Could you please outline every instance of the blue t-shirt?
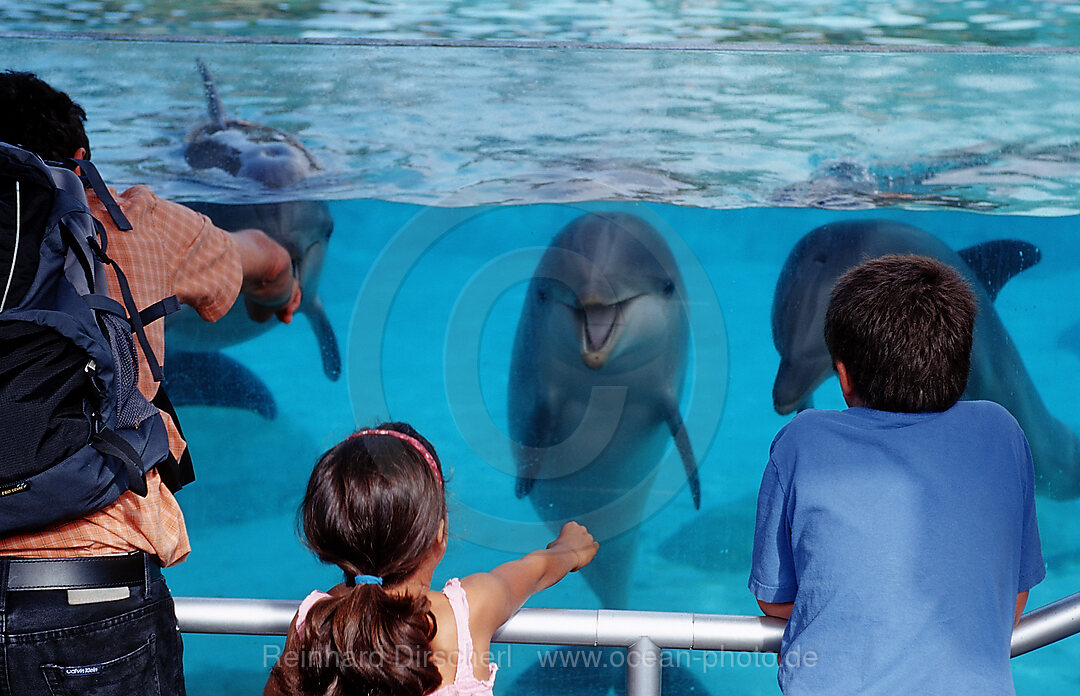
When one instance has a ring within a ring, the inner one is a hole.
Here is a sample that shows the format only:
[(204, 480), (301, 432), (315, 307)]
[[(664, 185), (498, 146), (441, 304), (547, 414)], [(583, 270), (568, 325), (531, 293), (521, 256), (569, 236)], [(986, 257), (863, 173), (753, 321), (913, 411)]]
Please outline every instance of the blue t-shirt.
[(1011, 414), (992, 402), (960, 402), (946, 412), (894, 413), (860, 407), (839, 411), (806, 410), (794, 418), (774, 438), (759, 494), (750, 588), (758, 599), (772, 603), (795, 602), (782, 642), (778, 681), (785, 694), (979, 695), (1014, 694), (1009, 659), (1016, 595), (1033, 587), (1045, 576), (1035, 512), (1032, 461), (1027, 439)]

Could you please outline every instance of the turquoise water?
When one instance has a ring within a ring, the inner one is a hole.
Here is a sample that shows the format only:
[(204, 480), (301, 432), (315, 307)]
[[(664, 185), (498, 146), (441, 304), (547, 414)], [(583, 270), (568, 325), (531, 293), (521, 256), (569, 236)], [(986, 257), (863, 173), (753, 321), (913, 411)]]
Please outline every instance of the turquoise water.
[[(687, 287), (695, 351), (683, 404), (701, 466), (702, 507), (695, 512), (677, 460), (664, 459), (651, 500), (655, 510), (642, 521), (629, 605), (642, 609), (754, 614), (757, 607), (746, 589), (755, 495), (772, 436), (787, 419), (772, 412), (771, 389), (778, 361), (770, 336), (769, 311), (777, 276), (789, 249), (802, 234), (827, 221), (882, 213), (765, 209), (715, 211), (656, 204), (544, 205), (442, 210), (374, 201), (346, 201), (332, 204), (337, 224), (320, 291), (348, 354), (346, 375), (336, 383), (323, 376), (315, 343), (303, 319), (227, 352), (258, 373), (274, 393), (280, 412), (272, 423), (250, 413), (221, 408), (185, 407), (180, 414), (200, 465), (198, 484), (182, 494), (195, 551), (168, 576), (176, 594), (296, 598), (337, 581), (335, 571), (319, 566), (295, 539), (294, 514), (310, 466), (321, 451), (349, 432), (355, 418), (364, 425), (384, 415), (409, 420), (434, 442), (450, 471), (452, 545), (435, 581), (489, 567), (513, 556), (493, 547), (530, 550), (525, 535), (510, 538), (475, 520), (482, 514), (543, 537), (544, 532), (528, 502), (516, 499), (508, 447), (499, 461), (466, 437), (488, 415), (505, 433), (505, 403), (509, 356), (527, 277), (508, 270), (485, 295), (474, 286), (484, 269), (514, 251), (542, 245), (564, 224), (586, 209), (624, 210), (649, 219), (670, 238), (687, 279), (698, 264), (708, 282)], [(1080, 277), (1075, 219), (991, 216), (969, 212), (888, 212), (885, 216), (920, 226), (958, 249), (989, 239), (1016, 238), (1038, 244), (1044, 260), (1008, 283), (994, 304), (1050, 412), (1074, 427), (1080, 427), (1073, 405), (1080, 346), (1080, 309), (1067, 300)], [(241, 694), (262, 680), (263, 639), (188, 636), (188, 672), (194, 693), (211, 693), (224, 681)], [(1037, 501), (1049, 576), (1030, 596), (1037, 607), (1074, 591), (1080, 581), (1080, 502)], [(1018, 694), (1074, 694), (1079, 678), (1067, 665), (1077, 658), (1075, 638), (1013, 661)], [(774, 668), (751, 661), (692, 671), (712, 693), (777, 693)], [(389, 277), (388, 264), (409, 271), (395, 288), (383, 333), (370, 334), (374, 304), (357, 305), (357, 297), (373, 298), (370, 277)], [(530, 602), (530, 606), (599, 607), (580, 577), (572, 577)], [(471, 361), (462, 359), (463, 335), (455, 319), (463, 311), (483, 319), (482, 337)], [(536, 648), (523, 646), (503, 654), (502, 688), (536, 660)], [(390, 241), (440, 235), (438, 241), (404, 256), (380, 255)], [(460, 375), (447, 374), (448, 365), (470, 369), (481, 383), (481, 401), (460, 390)], [(820, 387), (815, 400), (821, 407), (840, 407), (839, 389), (832, 379)], [(700, 361), (698, 355), (722, 356), (715, 348), (719, 340), (727, 347), (728, 368)], [(379, 376), (388, 411), (380, 413), (370, 396)], [(491, 297), (491, 303), (461, 308), (462, 298)], [(718, 301), (723, 325), (705, 321)]]
[[(641, 609), (753, 614), (757, 608), (745, 587), (756, 489), (772, 435), (787, 419), (772, 412), (771, 389), (777, 363), (768, 317), (777, 275), (791, 246), (812, 227), (840, 218), (884, 216), (921, 226), (956, 249), (1006, 236), (1038, 244), (1044, 260), (1008, 283), (994, 304), (1051, 414), (1080, 429), (1074, 399), (1080, 344), (1076, 221), (1080, 198), (1074, 123), (1080, 109), (1080, 57), (1070, 53), (957, 53), (626, 50), (559, 48), (210, 44), (197, 43), (8, 39), (0, 42), (3, 64), (34, 71), (75, 95), (87, 108), (95, 158), (106, 177), (119, 187), (142, 181), (179, 200), (327, 199), (336, 224), (319, 291), (344, 353), (346, 373), (336, 382), (326, 377), (306, 318), (225, 350), (265, 382), (279, 409), (273, 421), (238, 409), (190, 405), (180, 412), (198, 467), (198, 483), (181, 493), (195, 551), (168, 576), (176, 595), (298, 598), (337, 581), (334, 571), (318, 565), (295, 539), (294, 513), (315, 457), (355, 427), (388, 416), (409, 420), (432, 440), (450, 470), (452, 548), (437, 580), (491, 567), (544, 536), (530, 503), (516, 499), (505, 435), (508, 360), (531, 260), (561, 226), (585, 210), (623, 210), (649, 219), (670, 241), (687, 281), (693, 350), (682, 404), (703, 477), (701, 511), (694, 511), (677, 459), (662, 460), (641, 527), (629, 605)], [(324, 165), (322, 174), (287, 192), (253, 189), (217, 174), (189, 170), (179, 154), (183, 136), (206, 115), (194, 57), (211, 65), (229, 113), (297, 135)], [(257, 693), (279, 640), (187, 635), (187, 667), (192, 694)], [(1080, 584), (1080, 502), (1038, 500), (1049, 578), (1031, 594), (1033, 608), (1074, 592)], [(1012, 661), (1019, 694), (1065, 695), (1078, 690), (1076, 638)], [(695, 665), (689, 670), (712, 693), (776, 694), (775, 668), (752, 659)], [(597, 607), (582, 579), (572, 576), (530, 606)], [(90, 19), (109, 12), (150, 17), (145, 26), (162, 28), (177, 6), (82, 4)], [(537, 659), (534, 647), (500, 653), (502, 692)], [(40, 4), (68, 29), (81, 6)], [(840, 407), (838, 387), (830, 380), (816, 394), (819, 407)], [(951, 10), (999, 12), (988, 3), (936, 3)], [(469, 18), (480, 7), (462, 4), (451, 17)], [(1041, 11), (1069, 14), (1066, 4), (1047, 3)], [(318, 15), (330, 6), (295, 4)], [(645, 16), (667, 5), (640, 4)], [(206, 26), (229, 32), (218, 18)]]

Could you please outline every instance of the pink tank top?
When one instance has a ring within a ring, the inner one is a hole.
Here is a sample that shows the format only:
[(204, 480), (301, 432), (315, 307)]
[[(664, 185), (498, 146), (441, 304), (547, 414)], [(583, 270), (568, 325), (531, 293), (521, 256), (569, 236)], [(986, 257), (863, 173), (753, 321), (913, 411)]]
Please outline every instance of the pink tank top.
[(495, 663), (489, 663), (489, 677), (484, 680), (476, 679), (472, 663), (473, 644), (469, 626), (469, 607), (465, 592), (457, 578), (450, 578), (441, 592), (447, 597), (454, 614), (457, 633), (457, 646), (458, 656), (454, 681), (431, 692), (430, 696), (491, 696), (498, 667)]
[[(442, 592), (447, 598), (454, 614), (457, 634), (457, 649), (458, 655), (454, 681), (435, 690), (428, 696), (493, 696), (493, 686), (498, 667), (495, 663), (489, 664), (489, 677), (484, 680), (477, 679), (472, 666), (473, 644), (469, 626), (469, 607), (465, 592), (457, 578), (451, 578), (445, 585)], [(296, 630), (298, 634), (302, 633), (307, 614), (313, 604), (330, 595), (320, 591), (313, 591), (302, 602), (298, 609), (296, 621)]]

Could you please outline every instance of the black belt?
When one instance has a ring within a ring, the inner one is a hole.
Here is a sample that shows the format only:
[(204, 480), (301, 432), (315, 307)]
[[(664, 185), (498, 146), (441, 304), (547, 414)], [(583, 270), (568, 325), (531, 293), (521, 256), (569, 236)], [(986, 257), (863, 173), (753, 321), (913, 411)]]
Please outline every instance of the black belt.
[(147, 581), (152, 582), (162, 576), (160, 566), (155, 558), (141, 552), (128, 554), (105, 556), (49, 559), (4, 558), (0, 560), (8, 566), (6, 588), (10, 591), (91, 589), (113, 587), (144, 585)]

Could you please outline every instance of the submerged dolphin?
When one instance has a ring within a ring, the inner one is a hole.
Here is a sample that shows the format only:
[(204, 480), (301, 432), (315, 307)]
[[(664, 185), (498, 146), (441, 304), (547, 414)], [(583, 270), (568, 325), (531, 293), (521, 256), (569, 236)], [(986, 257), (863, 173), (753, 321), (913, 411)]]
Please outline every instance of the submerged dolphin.
[(959, 270), (973, 286), (978, 304), (969, 378), (963, 398), (997, 401), (1014, 415), (1026, 434), (1031, 446), (1040, 493), (1056, 498), (1073, 498), (1080, 494), (1080, 441), (1072, 430), (1048, 412), (1028, 374), (1012, 340), (992, 305), (999, 291), (1010, 278), (1040, 261), (1039, 249), (1022, 241), (995, 240), (955, 252), (934, 236), (918, 228), (894, 221), (869, 219), (833, 223), (816, 228), (803, 237), (791, 251), (777, 281), (772, 310), (773, 340), (781, 359), (773, 390), (774, 409), (781, 415), (811, 407), (814, 389), (835, 372), (824, 340), (824, 317), (833, 284), (844, 271), (864, 260), (894, 253), (910, 253), (933, 257)]
[[(250, 409), (272, 418), (275, 408), (268, 389), (251, 372), (223, 354), (203, 355), (253, 338), (276, 326), (276, 322), (255, 323), (249, 319), (241, 301), (224, 317), (214, 324), (203, 322), (190, 307), (168, 318), (166, 380), (174, 403), (227, 405)], [(319, 279), (334, 223), (326, 201), (291, 200), (240, 204), (189, 202), (185, 205), (207, 215), (218, 226), (229, 231), (259, 227), (287, 249), (304, 296), (298, 311), (309, 319), (319, 344), (324, 373), (335, 381), (341, 373), (341, 359), (337, 340), (317, 291)], [(227, 119), (211, 75), (202, 60), (198, 62), (208, 100), (209, 122), (194, 129), (186, 140), (184, 154), (188, 163), (196, 170), (216, 168), (253, 185), (273, 190), (297, 185), (319, 170), (312, 155), (298, 142), (284, 132), (244, 121)], [(187, 370), (181, 379), (178, 371)]]
[(689, 330), (684, 285), (668, 245), (650, 225), (636, 216), (619, 213), (589, 213), (570, 222), (552, 241), (538, 265), (528, 289), (515, 340), (508, 389), (508, 417), (518, 474), (517, 497), (527, 496), (550, 528), (556, 531), (566, 519), (582, 520), (604, 544), (604, 552), (582, 572), (605, 608), (625, 605), (642, 510), (657, 467), (672, 434), (682, 456), (695, 506), (701, 505), (697, 466), (678, 407), (685, 374)]

